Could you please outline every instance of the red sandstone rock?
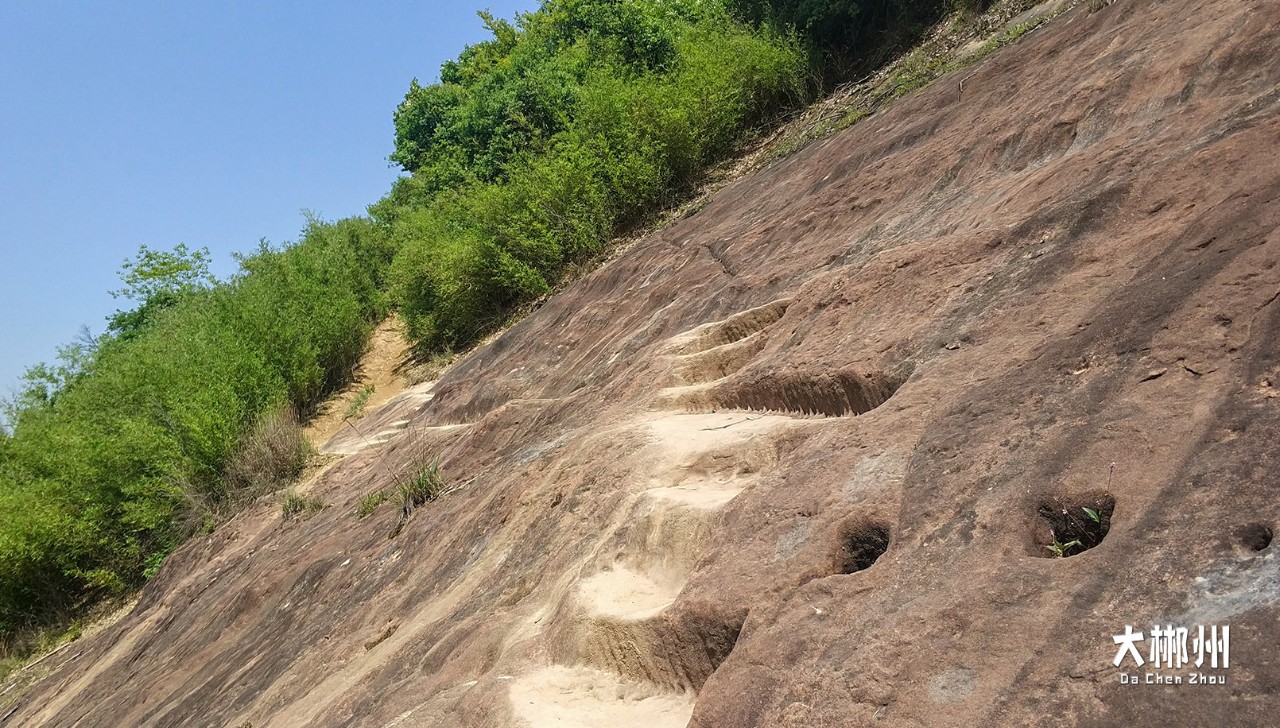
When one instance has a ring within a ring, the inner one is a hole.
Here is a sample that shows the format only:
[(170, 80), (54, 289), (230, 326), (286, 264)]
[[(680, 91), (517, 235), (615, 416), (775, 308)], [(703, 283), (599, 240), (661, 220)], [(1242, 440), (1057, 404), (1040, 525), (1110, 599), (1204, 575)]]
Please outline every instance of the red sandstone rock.
[[(1092, 15), (1079, 8), (967, 71), (962, 99), (949, 77), (848, 130), (727, 187), (698, 213), (649, 237), (456, 366), (433, 391), (405, 394), (361, 427), (386, 436), (346, 457), (311, 486), (331, 507), (307, 522), (285, 522), (269, 499), (171, 557), (128, 619), (56, 657), (58, 669), (24, 696), (6, 725), (411, 726), (683, 726), (1270, 725), (1280, 706), (1280, 567), (1269, 537), (1279, 515), (1277, 446), (1280, 432), (1280, 3), (1119, 1)], [(1230, 624), (1231, 659), (1226, 685), (1122, 686), (1111, 635), (1156, 624)], [(355, 500), (392, 482), (417, 457), (439, 453), (452, 492), (416, 511), (394, 541), (386, 538), (398, 515), (390, 504), (358, 521)], [(1110, 499), (1106, 537), (1071, 558), (1052, 558), (1049, 543)]]

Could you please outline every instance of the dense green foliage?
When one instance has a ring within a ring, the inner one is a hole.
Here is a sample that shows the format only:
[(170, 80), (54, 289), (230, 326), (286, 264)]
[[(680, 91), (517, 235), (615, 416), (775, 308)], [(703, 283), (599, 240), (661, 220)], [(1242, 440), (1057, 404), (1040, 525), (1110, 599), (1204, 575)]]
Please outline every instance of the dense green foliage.
[(108, 331), (123, 338), (129, 338), (152, 324), (160, 311), (175, 305), (186, 296), (216, 282), (209, 271), (210, 257), (207, 248), (192, 251), (184, 244), (178, 244), (173, 251), (155, 250), (143, 245), (135, 261), (128, 261), (121, 267), (120, 276), (125, 288), (111, 292), (114, 297), (131, 299), (137, 304), (136, 308), (125, 311), (118, 311), (108, 319)]
[(0, 636), (55, 619), (100, 594), (124, 591), (140, 583), (184, 536), (211, 522), (208, 515), (296, 476), (304, 454), (295, 419), (347, 380), (375, 320), (396, 308), (423, 354), (467, 345), (500, 324), (518, 304), (545, 294), (576, 264), (596, 256), (611, 236), (645, 222), (694, 190), (709, 165), (730, 155), (747, 131), (765, 126), (814, 91), (813, 77), (862, 53), (888, 28), (920, 19), (943, 1), (915, 4), (897, 0), (546, 0), (540, 9), (509, 22), (480, 13), (493, 36), (443, 65), (438, 84), (412, 84), (394, 115), (395, 145), (390, 158), (407, 172), (364, 219), (308, 223), (299, 243), (278, 251), (262, 245), (229, 281), (213, 281), (206, 250), (144, 248), (122, 271), (122, 296), (135, 304), (110, 316), (105, 334), (62, 348), (58, 363), (31, 368), (21, 393), (7, 405), (0, 433)]
[(986, 0), (728, 0), (734, 12), (752, 23), (791, 29), (804, 39), (810, 51), (813, 71), (828, 83), (843, 81), (852, 73), (870, 71), (890, 54), (913, 42), (923, 28), (948, 8), (969, 11), (981, 9)]
[[(0, 631), (7, 631), (69, 608), (86, 595), (123, 590), (134, 584), (180, 539), (183, 520), (235, 497), (244, 479), (226, 471), (254, 426), (280, 408), (306, 409), (347, 379), (373, 322), (386, 312), (381, 276), (391, 257), (379, 232), (369, 221), (348, 220), (333, 224), (310, 222), (300, 243), (280, 252), (265, 247), (241, 260), (242, 271), (231, 280), (211, 286), (205, 276), (190, 277), (171, 267), (153, 267), (137, 281), (125, 276), (147, 317), (135, 320), (117, 314), (111, 321), (131, 320), (129, 328), (111, 331), (93, 344), (74, 348), (61, 366), (33, 368), (26, 388), (8, 414), (10, 431), (0, 452)], [(159, 259), (145, 248), (130, 271), (143, 271)]]
[(410, 172), (371, 213), (389, 229), (400, 250), (392, 268), (393, 296), (414, 337), (424, 349), (462, 346), (498, 324), (513, 304), (548, 292), (568, 265), (597, 253), (611, 234), (686, 193), (709, 163), (727, 155), (743, 130), (801, 98), (803, 55), (795, 41), (772, 30), (743, 26), (718, 3), (699, 0), (553, 0), (512, 24), (484, 16), (495, 38), (470, 48), (442, 68), (440, 83), (426, 87), (414, 82), (395, 115), (396, 145), (392, 158)]

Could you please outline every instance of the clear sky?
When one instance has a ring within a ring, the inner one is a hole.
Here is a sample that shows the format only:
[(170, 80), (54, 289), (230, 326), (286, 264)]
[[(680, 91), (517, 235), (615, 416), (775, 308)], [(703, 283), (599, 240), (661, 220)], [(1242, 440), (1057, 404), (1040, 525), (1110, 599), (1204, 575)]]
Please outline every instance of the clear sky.
[(461, 0), (457, 2), (325, 1), (119, 2), (0, 0), (0, 395), (9, 395), (26, 366), (53, 359), (56, 345), (74, 340), (83, 324), (100, 334), (106, 315), (129, 302), (111, 299), (119, 267), (142, 244), (166, 249), (180, 242), (212, 250), (216, 275), (235, 270), (229, 253), (251, 251), (262, 237), (278, 244), (297, 239), (307, 209), (328, 220), (359, 214), (387, 191), (397, 172), (385, 161), (393, 146), (392, 113), (415, 76), (424, 83), (437, 81), (440, 64), (488, 35), (475, 11), (487, 8), (504, 19), (537, 8), (536, 0)]

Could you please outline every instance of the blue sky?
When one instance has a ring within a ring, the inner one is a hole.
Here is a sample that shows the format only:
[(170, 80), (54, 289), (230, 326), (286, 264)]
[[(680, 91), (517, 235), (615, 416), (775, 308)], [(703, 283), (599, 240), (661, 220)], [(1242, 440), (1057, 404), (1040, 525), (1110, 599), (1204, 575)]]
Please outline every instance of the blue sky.
[(234, 271), (230, 252), (251, 250), (262, 237), (276, 244), (297, 239), (304, 209), (330, 220), (361, 213), (388, 190), (397, 172), (385, 161), (393, 145), (392, 114), (413, 77), (435, 82), (440, 64), (488, 35), (475, 11), (487, 8), (504, 19), (538, 7), (534, 0), (438, 2), (65, 2), (5, 0), (0, 4), (0, 395), (8, 395), (26, 366), (54, 358), (55, 346), (74, 340), (83, 324), (99, 334), (109, 313), (128, 303), (110, 298), (120, 264), (142, 245), (168, 248), (180, 242), (212, 250), (216, 275)]

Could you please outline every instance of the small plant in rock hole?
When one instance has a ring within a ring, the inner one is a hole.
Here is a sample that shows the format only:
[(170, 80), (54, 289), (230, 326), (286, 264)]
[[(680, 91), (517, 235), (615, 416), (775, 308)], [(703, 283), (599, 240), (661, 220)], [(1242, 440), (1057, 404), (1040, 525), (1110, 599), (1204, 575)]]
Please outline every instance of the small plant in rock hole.
[[(1047, 538), (1038, 541), (1037, 550), (1044, 549), (1047, 557), (1060, 558), (1075, 556), (1095, 547), (1101, 543), (1109, 531), (1116, 500), (1109, 493), (1112, 479), (1109, 475), (1107, 482), (1107, 490), (1080, 495), (1069, 499), (1055, 498), (1042, 503), (1037, 510), (1047, 527)], [(1116, 466), (1112, 462), (1111, 470)]]
[(1048, 539), (1039, 541), (1037, 548), (1048, 552), (1045, 557), (1062, 559), (1081, 554), (1101, 543), (1111, 529), (1111, 514), (1115, 512), (1115, 496), (1111, 496), (1111, 483), (1115, 476), (1116, 463), (1112, 462), (1107, 469), (1107, 481), (1106, 490), (1100, 490), (1066, 499), (1056, 498), (1039, 504), (1038, 512), (1048, 529)]
[(1055, 557), (1060, 558), (1064, 558), (1070, 554), (1072, 549), (1080, 547), (1082, 544), (1079, 539), (1073, 539), (1064, 543), (1059, 541), (1055, 538), (1053, 542), (1045, 547)]
[[(1043, 546), (1054, 558), (1063, 558), (1077, 554), (1096, 544), (1092, 543), (1087, 547), (1079, 537), (1074, 537), (1081, 529), (1068, 526), (1066, 538), (1061, 537), (1051, 529), (1052, 542)], [(1066, 524), (1079, 524), (1088, 527), (1092, 524), (1088, 532), (1091, 536), (1102, 524), (1102, 514), (1098, 509), (1085, 506), (1079, 506), (1081, 517), (1074, 516), (1070, 508), (1060, 508), (1062, 519)], [(1097, 540), (1101, 540), (1100, 535)]]

